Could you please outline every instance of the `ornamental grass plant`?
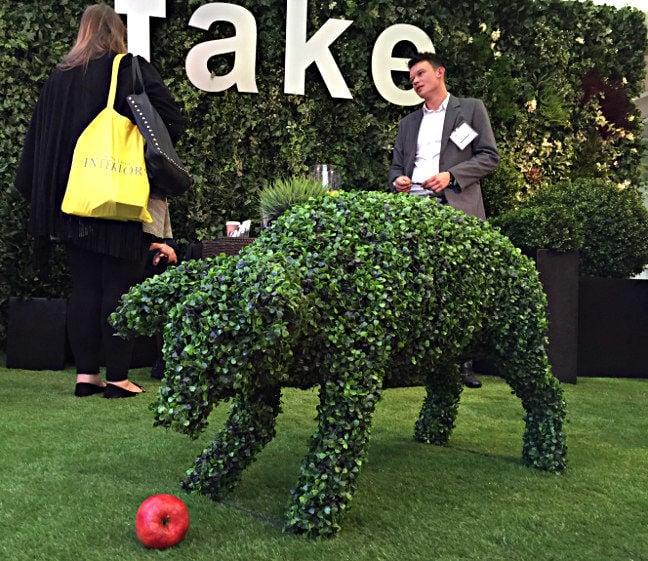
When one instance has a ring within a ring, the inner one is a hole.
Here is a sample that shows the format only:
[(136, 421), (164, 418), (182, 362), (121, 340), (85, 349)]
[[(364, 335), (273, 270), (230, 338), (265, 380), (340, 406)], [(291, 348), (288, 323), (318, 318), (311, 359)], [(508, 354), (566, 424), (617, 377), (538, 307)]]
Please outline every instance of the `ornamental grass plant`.
[(271, 222), (283, 214), (288, 209), (297, 204), (307, 202), (309, 199), (323, 197), (329, 189), (320, 182), (308, 177), (296, 177), (289, 179), (277, 179), (272, 182), (261, 190), (259, 194), (259, 204), (262, 216), (266, 221)]
[[(98, 396), (83, 399), (73, 398), (74, 370), (37, 372), (0, 368), (0, 425), (2, 429), (0, 463), (0, 559), (16, 561), (86, 559), (96, 561), (131, 561), (162, 558), (169, 560), (272, 561), (503, 560), (626, 561), (648, 559), (648, 427), (645, 414), (648, 380), (585, 378), (563, 387), (569, 407), (570, 468), (561, 476), (527, 469), (519, 463), (522, 408), (501, 379), (484, 375), (482, 389), (463, 391), (454, 436), (445, 448), (417, 444), (410, 437), (424, 388), (418, 387), (388, 389), (377, 408), (368, 460), (359, 481), (359, 493), (341, 534), (332, 540), (313, 541), (280, 532), (286, 497), (313, 429), (317, 398), (313, 390), (286, 390), (277, 438), (264, 450), (264, 461), (253, 464), (226, 503), (216, 503), (204, 497), (184, 494), (177, 486), (188, 463), (208, 440), (208, 435), (195, 441), (153, 425), (149, 406), (154, 400), (158, 383), (148, 377), (148, 370), (133, 371), (131, 378), (145, 386), (148, 392), (134, 399), (106, 400)], [(145, 550), (134, 538), (134, 516), (142, 499), (159, 492), (177, 494), (187, 503), (191, 517), (189, 532), (182, 544), (161, 553)], [(212, 413), (214, 423), (221, 423), (228, 411), (223, 404)]]

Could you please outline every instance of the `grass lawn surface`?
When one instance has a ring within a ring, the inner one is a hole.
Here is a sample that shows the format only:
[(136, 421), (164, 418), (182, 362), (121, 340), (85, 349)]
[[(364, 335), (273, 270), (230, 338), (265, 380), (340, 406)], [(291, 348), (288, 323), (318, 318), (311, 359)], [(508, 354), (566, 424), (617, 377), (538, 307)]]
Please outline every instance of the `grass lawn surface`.
[[(149, 404), (154, 401), (159, 382), (148, 378), (148, 370), (134, 370), (131, 379), (146, 386), (147, 393), (131, 399), (107, 400), (99, 395), (81, 399), (73, 397), (74, 370), (33, 372), (0, 368), (0, 560), (11, 561), (120, 561), (158, 559), (190, 561), (316, 561), (501, 560), (648, 561), (648, 380), (579, 378), (577, 385), (564, 385), (568, 408), (568, 469), (562, 476), (539, 472), (520, 465), (523, 426), (521, 405), (501, 379), (483, 376), (484, 388), (463, 391), (456, 429), (447, 448), (414, 443), (413, 427), (424, 393), (421, 387), (385, 390), (375, 416), (370, 450), (351, 507), (336, 538), (316, 542), (281, 533), (282, 517), (314, 424), (317, 392), (286, 389), (276, 437), (244, 475), (238, 488), (222, 503), (184, 493), (177, 486), (187, 468), (220, 427), (227, 412), (227, 403), (216, 408), (207, 431), (197, 440), (154, 426)], [(135, 538), (134, 513), (143, 499), (158, 492), (179, 495), (190, 509), (191, 525), (184, 542), (163, 552), (144, 549)]]

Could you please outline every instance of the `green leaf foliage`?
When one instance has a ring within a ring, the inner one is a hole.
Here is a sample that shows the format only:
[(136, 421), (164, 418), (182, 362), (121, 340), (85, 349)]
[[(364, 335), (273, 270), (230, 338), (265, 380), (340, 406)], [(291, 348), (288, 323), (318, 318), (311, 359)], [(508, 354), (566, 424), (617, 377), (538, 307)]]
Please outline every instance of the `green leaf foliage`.
[(583, 237), (582, 226), (571, 209), (563, 206), (526, 206), (503, 214), (492, 220), (493, 224), (498, 225), (517, 247), (524, 248), (548, 248), (558, 251), (579, 250), (583, 244)]
[(547, 248), (562, 251), (573, 249), (580, 250), (579, 274), (583, 277), (598, 277), (626, 278), (640, 273), (648, 261), (648, 212), (637, 188), (622, 189), (608, 181), (600, 179), (580, 179), (547, 186), (526, 200), (517, 208), (492, 220), (519, 247)]
[(546, 354), (546, 299), (534, 265), (508, 239), (485, 223), (431, 199), (377, 192), (334, 192), (289, 208), (237, 255), (184, 263), (129, 290), (111, 321), (122, 334), (153, 334), (162, 328), (167, 369), (154, 410), (156, 423), (195, 437), (206, 428), (211, 409), (222, 400), (232, 400), (228, 421), (188, 471), (182, 488), (218, 499), (235, 486), (244, 470), (274, 435), (276, 417), (280, 411), (281, 387), (320, 387), (316, 429), (286, 513), (285, 529), (314, 537), (335, 535), (352, 498), (361, 468), (366, 459), (372, 418), (383, 387), (423, 380), (428, 392), (414, 427), (414, 438), (421, 443), (444, 445), (453, 429), (462, 386), (459, 365), (467, 359), (489, 355), (526, 410), (522, 455), (524, 464), (555, 473), (565, 469), (564, 402), (559, 382), (552, 376)]
[[(494, 176), (485, 195), (492, 216), (510, 208), (512, 194), (528, 195), (544, 184), (592, 173), (610, 177), (618, 183), (637, 180), (642, 151), (640, 118), (635, 109), (618, 122), (627, 122), (627, 128), (617, 128), (604, 138), (600, 137), (599, 97), (584, 106), (582, 78), (592, 68), (631, 99), (642, 92), (646, 43), (645, 15), (632, 8), (619, 9), (568, 0), (481, 0), (477, 2), (440, 1), (423, 5), (417, 1), (372, 0), (368, 2), (308, 0), (308, 38), (330, 19), (348, 19), (354, 22), (329, 48), (351, 92), (353, 100), (332, 99), (315, 64), (306, 70), (306, 96), (284, 94), (284, 76), (286, 1), (254, 0), (236, 3), (253, 14), (256, 21), (256, 79), (259, 95), (238, 93), (235, 87), (215, 94), (197, 89), (187, 78), (184, 68), (188, 51), (196, 45), (233, 36), (232, 27), (217, 21), (206, 31), (188, 25), (192, 14), (206, 3), (198, 0), (167, 1), (167, 18), (150, 18), (151, 59), (166, 81), (186, 118), (188, 128), (177, 149), (195, 178), (194, 190), (170, 202), (174, 232), (180, 245), (221, 235), (226, 220), (259, 217), (259, 192), (272, 181), (304, 175), (313, 164), (326, 162), (336, 167), (346, 190), (384, 190), (398, 120), (412, 109), (389, 104), (377, 92), (371, 72), (371, 54), (377, 38), (389, 26), (404, 22), (424, 30), (447, 61), (449, 88), (454, 95), (482, 97), (490, 113), (500, 152), (510, 163), (511, 173)], [(17, 4), (8, 0), (0, 0), (0, 74), (3, 86), (0, 176), (3, 193), (12, 185), (24, 135), (40, 88), (50, 71), (72, 45), (84, 4), (62, 0)], [(26, 295), (33, 291), (34, 274), (20, 268), (12, 272), (13, 279), (0, 287), (0, 318), (5, 318), (7, 297)], [(25, 231), (24, 211), (0, 196), (0, 212), (8, 218), (0, 223), (0, 239)], [(16, 244), (1, 247), (0, 257), (4, 264), (29, 259), (30, 240), (26, 237)], [(209, 69), (215, 76), (230, 73), (235, 55), (228, 53), (210, 58)], [(405, 41), (395, 48), (394, 57), (409, 57), (413, 50)], [(42, 286), (44, 291), (63, 292), (67, 282), (64, 275), (53, 286)], [(392, 72), (395, 81), (407, 88), (407, 72)], [(0, 321), (0, 341), (4, 340), (4, 321)]]

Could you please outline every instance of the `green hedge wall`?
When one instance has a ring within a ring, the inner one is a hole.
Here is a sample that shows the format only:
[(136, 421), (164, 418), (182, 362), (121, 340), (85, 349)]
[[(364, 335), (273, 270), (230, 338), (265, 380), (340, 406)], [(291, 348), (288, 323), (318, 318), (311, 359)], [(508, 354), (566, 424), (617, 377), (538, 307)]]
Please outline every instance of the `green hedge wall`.
[[(370, 71), (370, 56), (377, 36), (391, 24), (408, 23), (425, 30), (447, 61), (449, 90), (456, 95), (482, 97), (487, 105), (506, 166), (486, 182), (486, 203), (492, 214), (501, 212), (545, 183), (578, 176), (605, 175), (627, 185), (637, 182), (642, 151), (640, 115), (630, 102), (617, 111), (605, 106), (604, 94), (626, 100), (642, 92), (646, 33), (644, 13), (633, 9), (615, 9), (586, 2), (555, 0), (443, 0), (424, 4), (414, 0), (308, 1), (309, 36), (330, 18), (353, 20), (353, 25), (333, 44), (331, 49), (353, 95), (353, 100), (332, 99), (314, 66), (307, 71), (306, 96), (283, 94), (286, 2), (275, 0), (236, 1), (255, 15), (257, 26), (257, 83), (260, 94), (209, 93), (196, 89), (185, 76), (184, 61), (190, 48), (201, 42), (231, 35), (232, 27), (216, 23), (207, 31), (189, 27), (187, 22), (203, 0), (168, 0), (166, 19), (151, 18), (151, 59), (164, 76), (187, 118), (188, 130), (178, 149), (196, 178), (194, 190), (171, 204), (176, 237), (181, 244), (222, 234), (226, 219), (258, 218), (258, 191), (272, 179), (306, 173), (312, 163), (330, 163), (339, 167), (345, 189), (384, 189), (398, 119), (413, 109), (391, 105), (377, 93)], [(24, 234), (25, 204), (9, 192), (30, 114), (44, 79), (74, 42), (79, 17), (87, 3), (63, 0), (22, 3), (0, 0), (0, 74), (3, 84), (0, 179), (4, 195), (0, 200), (0, 258), (6, 273), (0, 281), (0, 342), (3, 338), (8, 295), (64, 293), (66, 289), (65, 272), (58, 268), (51, 283), (43, 285), (28, 268), (30, 245)], [(226, 74), (233, 60), (231, 55), (212, 58), (214, 74)], [(408, 57), (410, 45), (401, 43), (395, 54)], [(584, 103), (584, 76), (589, 76), (589, 101)]]

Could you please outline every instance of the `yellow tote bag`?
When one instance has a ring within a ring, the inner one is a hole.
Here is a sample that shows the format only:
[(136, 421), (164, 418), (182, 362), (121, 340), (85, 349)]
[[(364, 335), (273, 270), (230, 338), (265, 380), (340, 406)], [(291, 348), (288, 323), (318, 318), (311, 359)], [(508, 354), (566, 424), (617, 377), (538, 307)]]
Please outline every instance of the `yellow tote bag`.
[(136, 125), (114, 109), (119, 63), (124, 54), (115, 55), (107, 105), (83, 131), (75, 147), (71, 169), (61, 209), (65, 213), (80, 216), (126, 221), (153, 222), (147, 208), (149, 193), (149, 186), (144, 157), (144, 139)]

